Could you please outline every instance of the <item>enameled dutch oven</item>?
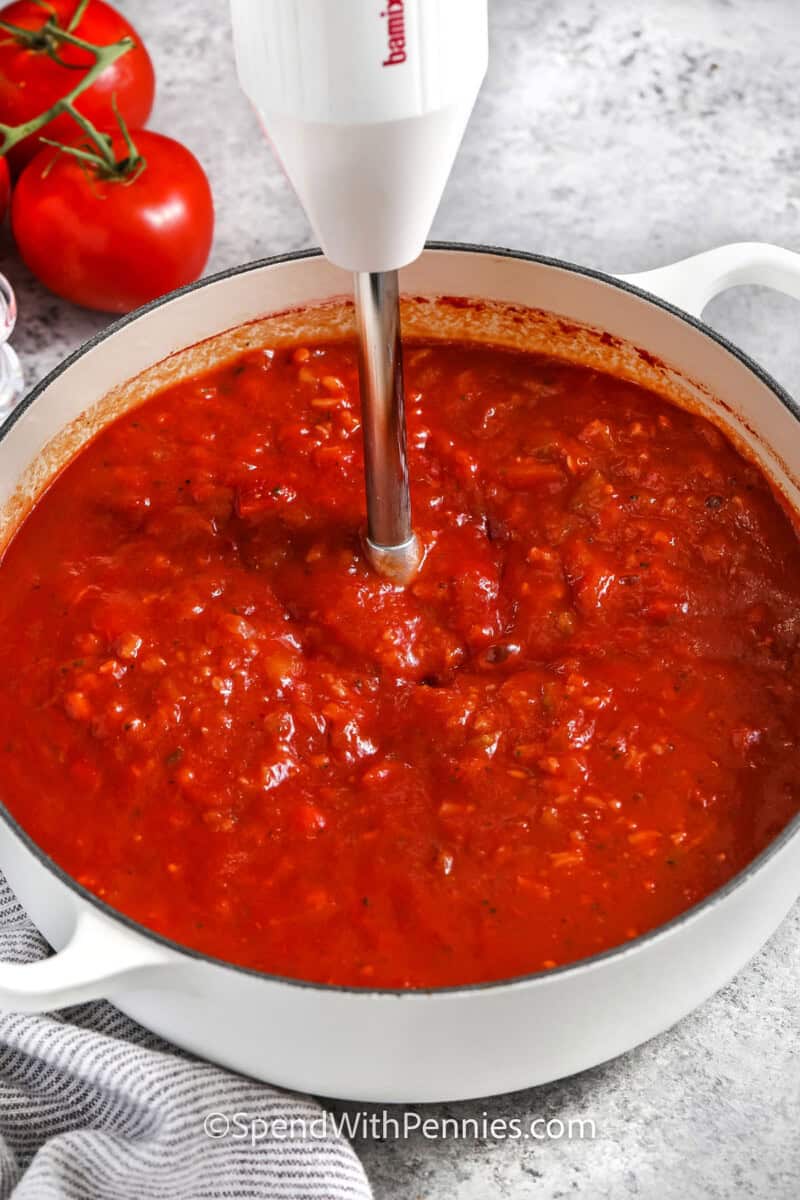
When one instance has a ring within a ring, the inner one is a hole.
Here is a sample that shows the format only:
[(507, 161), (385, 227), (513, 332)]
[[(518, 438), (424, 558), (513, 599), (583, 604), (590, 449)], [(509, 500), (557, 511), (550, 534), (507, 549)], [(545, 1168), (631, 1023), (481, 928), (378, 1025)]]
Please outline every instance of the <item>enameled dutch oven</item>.
[[(670, 923), (603, 954), (557, 969), (498, 983), (413, 992), (379, 991), (304, 983), (241, 969), (170, 943), (109, 908), (62, 872), (0, 807), (0, 868), (56, 954), (32, 965), (0, 964), (0, 1005), (17, 1010), (52, 1010), (101, 996), (178, 1046), (242, 1072), (294, 1089), (359, 1100), (421, 1102), (484, 1096), (549, 1081), (609, 1059), (669, 1027), (723, 985), (762, 945), (800, 892), (800, 817), (729, 884)], [(710, 297), (737, 283), (765, 284), (800, 297), (800, 256), (767, 245), (730, 245), (642, 276), (619, 279), (533, 256), (474, 247), (434, 246), (403, 274), (405, 328), (435, 336), (463, 335), (544, 349), (622, 373), (710, 416), (770, 475), (792, 506), (800, 510), (800, 433), (797, 404), (753, 362), (697, 320)], [(245, 345), (346, 327), (352, 315), (343, 301), (351, 280), (316, 254), (301, 253), (229, 271), (155, 303), (94, 338), (39, 385), (0, 435), (0, 544), (7, 539), (46, 479), (110, 417), (171, 381), (230, 357)]]

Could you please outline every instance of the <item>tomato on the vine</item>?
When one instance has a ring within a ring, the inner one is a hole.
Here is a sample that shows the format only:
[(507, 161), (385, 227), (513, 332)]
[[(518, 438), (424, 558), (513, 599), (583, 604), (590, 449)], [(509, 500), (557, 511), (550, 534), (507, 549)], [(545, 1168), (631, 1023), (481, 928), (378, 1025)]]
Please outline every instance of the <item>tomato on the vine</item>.
[(8, 208), (11, 192), (10, 177), (7, 163), (4, 157), (0, 159), (0, 223), (4, 220)]
[(12, 228), (21, 257), (41, 282), (53, 292), (77, 304), (103, 311), (123, 313), (197, 278), (205, 266), (213, 237), (214, 213), (210, 188), (203, 168), (191, 152), (179, 142), (148, 130), (136, 132), (134, 148), (119, 129), (109, 140), (110, 167), (76, 157), (67, 149), (44, 148), (26, 167), (15, 186), (12, 201)]
[[(154, 101), (155, 81), (151, 58), (129, 21), (103, 0), (17, 0), (0, 9), (0, 21), (32, 33), (26, 39), (4, 30), (0, 34), (0, 118), (6, 125), (19, 126), (49, 109), (71, 89), (80, 77), (78, 68), (90, 69), (95, 60), (86, 50), (47, 38), (48, 21), (54, 20), (71, 33), (94, 45), (107, 46), (129, 35), (136, 45), (111, 64), (77, 100), (75, 107), (99, 129), (116, 129), (112, 98), (130, 129), (145, 125)], [(41, 136), (64, 142), (74, 137), (76, 127), (70, 117), (61, 113), (41, 130), (17, 144), (8, 154), (13, 172), (19, 171), (41, 148)]]

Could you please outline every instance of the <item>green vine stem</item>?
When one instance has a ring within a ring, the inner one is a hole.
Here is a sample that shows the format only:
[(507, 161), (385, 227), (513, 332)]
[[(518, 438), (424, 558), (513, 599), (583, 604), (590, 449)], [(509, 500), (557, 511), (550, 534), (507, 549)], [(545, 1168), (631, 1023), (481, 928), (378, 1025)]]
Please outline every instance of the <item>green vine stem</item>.
[[(38, 116), (18, 126), (13, 126), (0, 122), (0, 157), (4, 156), (16, 144), (40, 130), (54, 118), (65, 112), (82, 124), (80, 117), (74, 107), (74, 102), (112, 64), (135, 46), (133, 39), (127, 36), (107, 46), (98, 46), (86, 41), (51, 20), (39, 31), (24, 30), (0, 19), (0, 29), (8, 33), (24, 44), (33, 44), (34, 39), (45, 36), (57, 46), (65, 43), (82, 50), (94, 58), (93, 64), (72, 89), (47, 110)], [(94, 132), (91, 137), (96, 140)]]
[(55, 148), (92, 168), (100, 177), (129, 185), (134, 182), (146, 168), (146, 159), (139, 153), (117, 104), (116, 97), (112, 93), (111, 102), (119, 130), (126, 148), (126, 156), (117, 159), (113, 146), (113, 140), (110, 134), (96, 129), (92, 123), (69, 104), (64, 108), (86, 135), (88, 142), (80, 146), (69, 146), (46, 137), (39, 139), (45, 144)]
[(80, 0), (67, 27), (68, 32), (72, 32), (79, 25), (88, 6), (90, 0)]

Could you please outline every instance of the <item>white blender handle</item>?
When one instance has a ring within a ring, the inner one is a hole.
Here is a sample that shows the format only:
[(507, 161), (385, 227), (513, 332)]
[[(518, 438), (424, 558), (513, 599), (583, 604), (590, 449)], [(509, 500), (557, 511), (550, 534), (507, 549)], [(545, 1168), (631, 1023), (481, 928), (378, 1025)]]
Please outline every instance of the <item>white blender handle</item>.
[(711, 299), (732, 287), (743, 285), (761, 285), (800, 299), (800, 254), (767, 243), (743, 242), (721, 246), (663, 267), (641, 273), (621, 275), (617, 278), (669, 302), (698, 319)]
[(241, 85), (257, 111), (306, 212), (325, 255), (337, 265), (354, 272), (375, 273), (400, 269), (421, 254), (488, 62), (488, 0), (231, 0), (235, 49)]

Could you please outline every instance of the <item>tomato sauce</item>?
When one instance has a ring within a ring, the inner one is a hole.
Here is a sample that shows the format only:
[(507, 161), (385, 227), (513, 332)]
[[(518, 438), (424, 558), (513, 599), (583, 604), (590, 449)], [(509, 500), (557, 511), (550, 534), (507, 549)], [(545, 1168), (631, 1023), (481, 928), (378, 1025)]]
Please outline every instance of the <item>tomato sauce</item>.
[(765, 846), (800, 808), (800, 707), (796, 664), (800, 619), (800, 556), (793, 525), (767, 483), (712, 424), (634, 385), (578, 366), (494, 347), (420, 343), (407, 348), (410, 465), (415, 522), (427, 553), (417, 582), (403, 591), (372, 575), (361, 552), (362, 474), (355, 349), (347, 342), (258, 351), (159, 394), (103, 430), (56, 479), (11, 541), (0, 566), (0, 715), (2, 798), (33, 839), (85, 887), (151, 929), (214, 956), (285, 976), (359, 986), (424, 987), (498, 979), (547, 968), (602, 951), (663, 923), (723, 884)]

